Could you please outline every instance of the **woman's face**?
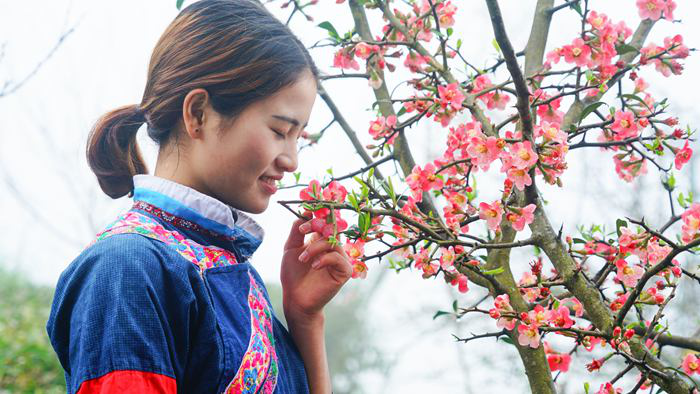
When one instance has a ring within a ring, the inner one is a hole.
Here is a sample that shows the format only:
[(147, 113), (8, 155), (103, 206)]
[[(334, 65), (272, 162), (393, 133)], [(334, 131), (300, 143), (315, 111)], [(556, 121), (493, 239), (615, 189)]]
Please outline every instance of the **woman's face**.
[[(203, 111), (204, 122), (200, 126), (201, 137), (191, 138), (186, 156), (179, 159), (186, 161), (189, 174), (183, 179), (176, 180), (238, 209), (252, 213), (260, 213), (265, 210), (274, 191), (260, 178), (273, 177), (272, 186), (287, 172), (294, 172), (298, 164), (297, 159), (298, 139), (308, 121), (316, 97), (317, 85), (310, 72), (305, 72), (295, 83), (281, 90), (274, 95), (249, 106), (233, 121), (227, 121), (212, 109), (210, 104), (205, 105)], [(187, 125), (188, 120), (185, 114), (183, 118)]]

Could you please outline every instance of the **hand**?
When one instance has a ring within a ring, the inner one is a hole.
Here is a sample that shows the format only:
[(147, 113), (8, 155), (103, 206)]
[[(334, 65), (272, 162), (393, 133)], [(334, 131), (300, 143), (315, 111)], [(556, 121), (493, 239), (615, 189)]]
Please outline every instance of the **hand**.
[[(297, 219), (293, 224), (287, 241), (284, 248), (281, 271), (281, 282), (283, 289), (283, 301), (286, 319), (312, 319), (322, 316), (322, 309), (336, 294), (352, 275), (352, 266), (349, 258), (340, 245), (330, 245), (327, 238), (316, 233), (312, 234), (308, 243), (304, 243), (305, 235), (311, 231), (310, 223), (305, 219)], [(305, 257), (302, 262), (299, 256), (305, 253)]]

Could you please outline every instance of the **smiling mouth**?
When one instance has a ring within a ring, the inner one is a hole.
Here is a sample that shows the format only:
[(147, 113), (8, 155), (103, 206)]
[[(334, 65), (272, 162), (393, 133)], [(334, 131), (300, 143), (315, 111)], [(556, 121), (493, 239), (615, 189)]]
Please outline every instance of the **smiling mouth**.
[(264, 189), (271, 194), (274, 194), (277, 190), (276, 184), (274, 179), (269, 177), (264, 176), (259, 178), (262, 184)]

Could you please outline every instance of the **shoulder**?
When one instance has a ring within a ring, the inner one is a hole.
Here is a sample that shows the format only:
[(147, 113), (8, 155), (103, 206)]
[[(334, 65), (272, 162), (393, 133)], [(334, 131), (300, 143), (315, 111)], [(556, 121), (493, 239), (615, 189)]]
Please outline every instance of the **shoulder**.
[(191, 263), (179, 257), (177, 253), (161, 242), (136, 234), (116, 234), (91, 244), (74, 260), (70, 264), (62, 274), (59, 280), (59, 286), (64, 282), (74, 277), (110, 280), (116, 277), (124, 277), (124, 279), (153, 278), (165, 276), (186, 276), (189, 271), (194, 269)]
[(166, 245), (137, 234), (119, 234), (101, 240), (89, 246), (63, 271), (57, 283), (54, 298), (54, 307), (70, 305), (77, 302), (83, 305), (98, 303), (118, 304), (137, 297), (143, 300), (174, 299), (185, 304), (193, 301), (196, 293), (200, 293), (202, 285), (198, 269)]

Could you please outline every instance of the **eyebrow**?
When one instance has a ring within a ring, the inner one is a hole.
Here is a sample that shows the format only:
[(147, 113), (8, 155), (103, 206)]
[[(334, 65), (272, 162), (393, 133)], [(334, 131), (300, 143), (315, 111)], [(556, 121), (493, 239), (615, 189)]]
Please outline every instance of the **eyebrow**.
[[(281, 115), (272, 115), (272, 117), (290, 123), (295, 126), (299, 126), (301, 122), (296, 119)], [(303, 127), (305, 128), (308, 125), (308, 121)]]

